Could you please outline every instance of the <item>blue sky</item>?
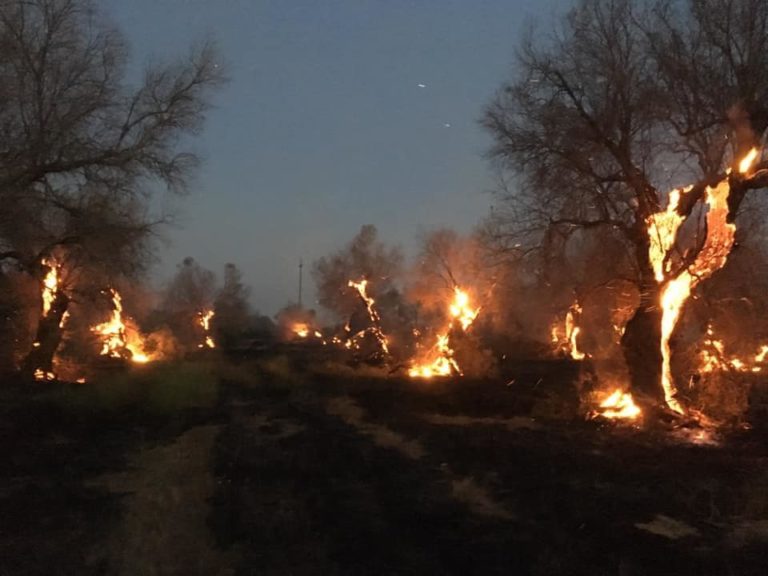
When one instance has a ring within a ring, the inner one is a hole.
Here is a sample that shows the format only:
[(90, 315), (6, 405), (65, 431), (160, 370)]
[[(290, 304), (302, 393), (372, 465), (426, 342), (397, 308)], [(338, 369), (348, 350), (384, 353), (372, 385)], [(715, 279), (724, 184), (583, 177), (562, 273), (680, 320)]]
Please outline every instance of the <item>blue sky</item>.
[(490, 199), (485, 193), (492, 185), (490, 170), (482, 155), (491, 142), (477, 123), (483, 108), (512, 70), (514, 52), (524, 31), (531, 22), (549, 29), (551, 19), (568, 7), (568, 0), (432, 0), (426, 1), (374, 0), (105, 0), (105, 10), (126, 35), (136, 64), (182, 55), (191, 43), (210, 36), (216, 40), (231, 81), (216, 97), (203, 134), (193, 144), (205, 161), (191, 187), (191, 195), (179, 203), (178, 225), (166, 231), (169, 244), (162, 246), (154, 277), (165, 280), (183, 257), (190, 256), (220, 274), (225, 262), (232, 261), (242, 268), (254, 308), (270, 315), (295, 297), (298, 259), (308, 264), (344, 244), (364, 224), (376, 224), (384, 240), (401, 245), (409, 254), (415, 251), (420, 234), (443, 225), (467, 232), (489, 211)]

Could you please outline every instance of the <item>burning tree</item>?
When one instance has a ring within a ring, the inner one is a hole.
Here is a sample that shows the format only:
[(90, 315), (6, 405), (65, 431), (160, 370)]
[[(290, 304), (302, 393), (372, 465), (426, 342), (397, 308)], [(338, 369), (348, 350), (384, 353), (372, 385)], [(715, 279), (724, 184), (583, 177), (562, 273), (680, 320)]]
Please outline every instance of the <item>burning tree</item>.
[(215, 348), (215, 342), (211, 336), (211, 322), (215, 315), (213, 307), (216, 295), (216, 277), (213, 272), (203, 267), (191, 257), (187, 257), (178, 265), (176, 273), (166, 289), (162, 309), (167, 316), (166, 320), (179, 340), (188, 351), (198, 348)]
[[(40, 294), (54, 258), (66, 282), (61, 283), (46, 314), (41, 303), (34, 343), (23, 365), (29, 371), (49, 364), (60, 336), (62, 321), (72, 299), (108, 287), (105, 277), (136, 273), (144, 263), (151, 231), (163, 218), (153, 218), (147, 207), (152, 183), (162, 182), (175, 191), (182, 190), (187, 175), (196, 162), (195, 156), (179, 149), (180, 135), (197, 131), (203, 121), (209, 90), (223, 80), (210, 45), (192, 51), (189, 57), (166, 66), (148, 67), (139, 86), (131, 89), (126, 81), (127, 50), (119, 32), (111, 27), (89, 0), (16, 0), (0, 3), (0, 78), (0, 122), (3, 144), (0, 165), (0, 275), (17, 279), (30, 276), (40, 287)], [(2, 338), (3, 347), (16, 340)]]
[(358, 349), (362, 346), (361, 356), (365, 359), (380, 360), (392, 352), (387, 335), (397, 334), (396, 341), (401, 346), (404, 341), (403, 334), (408, 332), (412, 323), (409, 317), (410, 307), (404, 303), (396, 283), (402, 272), (403, 256), (397, 248), (392, 248), (379, 241), (376, 227), (366, 224), (344, 248), (327, 257), (320, 258), (314, 265), (313, 271), (319, 303), (332, 312), (344, 323), (344, 332), (340, 337), (350, 349)]
[[(503, 174), (511, 175), (517, 187), (510, 193), (501, 192), (489, 226), (498, 245), (517, 253), (534, 246), (544, 250), (597, 233), (624, 249), (624, 257), (614, 276), (633, 280), (640, 301), (623, 330), (621, 342), (634, 389), (665, 399), (674, 411), (681, 408), (669, 383), (670, 338), (688, 295), (701, 281), (722, 267), (738, 236), (734, 227), (748, 190), (766, 187), (768, 174), (759, 158), (747, 158), (753, 148), (759, 149), (768, 124), (768, 5), (758, 0), (697, 0), (684, 5), (666, 0), (639, 3), (626, 0), (582, 0), (552, 37), (531, 36), (520, 52), (517, 77), (503, 89), (485, 112), (484, 123), (496, 140), (492, 152)], [(694, 184), (668, 194), (678, 184)]]

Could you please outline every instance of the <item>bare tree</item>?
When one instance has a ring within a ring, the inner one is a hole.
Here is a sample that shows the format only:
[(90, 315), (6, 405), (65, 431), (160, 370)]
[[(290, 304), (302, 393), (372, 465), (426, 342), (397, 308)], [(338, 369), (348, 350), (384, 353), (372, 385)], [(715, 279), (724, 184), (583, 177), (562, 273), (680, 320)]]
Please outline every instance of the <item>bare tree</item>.
[[(648, 253), (647, 219), (661, 208), (666, 191), (674, 185), (696, 182), (677, 207), (683, 217), (697, 210), (707, 185), (724, 178), (726, 167), (734, 165), (747, 149), (760, 143), (768, 125), (768, 5), (760, 0), (708, 0), (641, 2), (626, 0), (581, 0), (552, 36), (532, 35), (521, 48), (515, 77), (486, 110), (483, 122), (496, 141), (491, 153), (515, 188), (500, 192), (488, 234), (508, 254), (535, 246), (545, 250), (578, 234), (606, 231), (626, 250), (628, 267), (615, 273), (631, 277), (638, 287), (641, 302), (625, 329), (622, 345), (634, 386), (659, 396), (659, 285), (654, 277)], [(766, 173), (762, 164), (747, 178), (731, 173), (730, 214), (734, 219), (748, 190), (765, 186)], [(699, 241), (676, 263), (678, 270), (692, 262), (702, 245)]]
[[(197, 164), (196, 156), (179, 148), (181, 134), (197, 132), (202, 125), (210, 90), (223, 81), (212, 46), (207, 43), (191, 51), (189, 56), (171, 64), (150, 66), (137, 88), (129, 88), (125, 79), (127, 52), (120, 33), (109, 24), (89, 0), (5, 0), (0, 3), (0, 201), (0, 262), (13, 261), (15, 267), (41, 281), (46, 271), (40, 262), (56, 253), (66, 268), (99, 267), (106, 274), (134, 273), (146, 260), (147, 241), (154, 225), (163, 219), (151, 217), (147, 208), (153, 184), (160, 182), (181, 193), (191, 168)], [(40, 325), (36, 341), (41, 343), (26, 365), (48, 364), (73, 285), (59, 291), (60, 300)]]

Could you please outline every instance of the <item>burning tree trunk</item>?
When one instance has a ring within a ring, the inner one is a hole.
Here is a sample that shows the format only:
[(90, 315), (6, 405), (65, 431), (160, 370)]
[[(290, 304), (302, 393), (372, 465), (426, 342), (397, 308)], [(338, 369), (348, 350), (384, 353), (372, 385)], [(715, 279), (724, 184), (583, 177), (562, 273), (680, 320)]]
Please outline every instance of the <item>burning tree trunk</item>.
[(32, 378), (40, 371), (47, 374), (52, 373), (53, 369), (53, 359), (62, 337), (62, 328), (64, 317), (70, 301), (69, 297), (62, 291), (58, 291), (51, 302), (47, 313), (41, 317), (37, 328), (35, 341), (31, 350), (25, 358), (22, 364), (22, 375)]
[(635, 312), (626, 325), (621, 338), (621, 347), (630, 378), (631, 389), (647, 396), (655, 401), (663, 401), (663, 394), (659, 385), (661, 374), (662, 357), (659, 349), (661, 316), (659, 308), (660, 288), (655, 279), (653, 270), (649, 257), (649, 241), (644, 225), (642, 230), (637, 230), (636, 252), (637, 262), (640, 269), (640, 302)]
[(22, 375), (29, 377), (38, 377), (42, 374), (49, 379), (53, 377), (53, 358), (62, 338), (62, 329), (70, 300), (68, 296), (60, 286), (60, 266), (54, 257), (44, 258), (36, 268), (40, 276), (39, 281), (41, 289), (41, 314), (32, 348), (22, 363)]

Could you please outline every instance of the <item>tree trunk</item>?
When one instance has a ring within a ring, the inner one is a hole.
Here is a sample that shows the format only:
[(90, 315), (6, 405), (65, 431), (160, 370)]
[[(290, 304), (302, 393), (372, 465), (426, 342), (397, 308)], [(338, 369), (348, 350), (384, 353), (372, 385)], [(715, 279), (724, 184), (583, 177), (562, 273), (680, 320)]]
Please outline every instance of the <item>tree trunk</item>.
[(660, 348), (661, 332), (660, 328), (661, 320), (661, 313), (659, 307), (659, 289), (654, 281), (652, 285), (641, 286), (642, 293), (640, 305), (633, 316), (627, 324), (621, 342), (624, 357), (630, 377), (631, 389), (660, 402), (664, 402), (664, 395), (661, 383), (661, 372), (662, 358)]
[(661, 373), (662, 359), (660, 347), (661, 330), (660, 287), (655, 278), (648, 254), (648, 237), (644, 226), (638, 228), (635, 244), (637, 261), (640, 268), (640, 304), (626, 326), (621, 341), (622, 350), (629, 374), (631, 390), (639, 393), (652, 401), (664, 402), (664, 394), (661, 383)]
[(62, 291), (58, 291), (46, 316), (40, 318), (37, 329), (35, 344), (22, 363), (22, 375), (32, 378), (37, 370), (41, 370), (46, 373), (53, 372), (53, 358), (62, 338), (61, 322), (70, 300)]
[(9, 374), (15, 371), (14, 355), (15, 327), (13, 321), (13, 315), (15, 311), (10, 307), (0, 306), (0, 377), (6, 374)]

